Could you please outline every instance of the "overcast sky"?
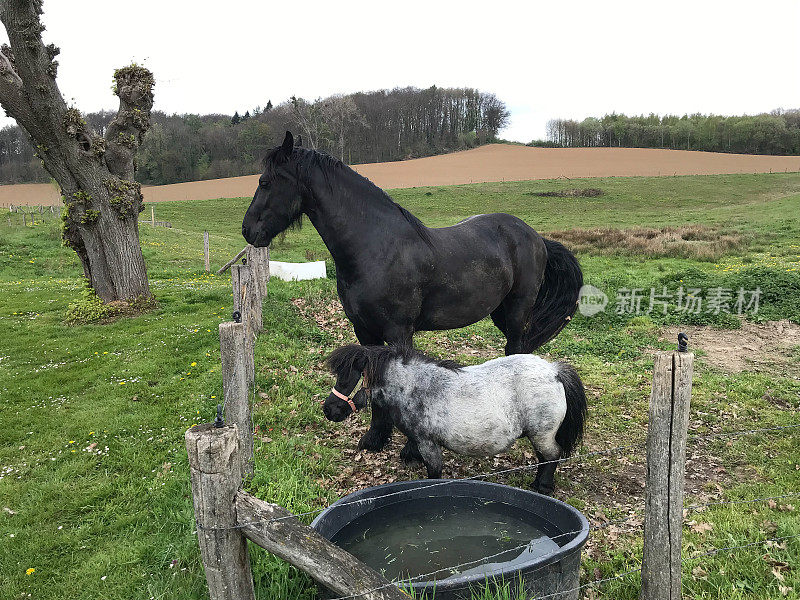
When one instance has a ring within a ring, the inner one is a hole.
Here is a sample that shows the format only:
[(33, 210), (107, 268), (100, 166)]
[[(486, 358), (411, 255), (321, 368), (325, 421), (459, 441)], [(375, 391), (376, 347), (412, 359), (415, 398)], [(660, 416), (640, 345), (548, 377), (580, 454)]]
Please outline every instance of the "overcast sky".
[[(527, 2), (483, 1), (368, 2), (336, 1), (213, 2), (173, 0), (136, 0), (132, 2), (100, 0), (45, 0), (45, 40), (60, 46), (58, 81), (65, 98), (85, 112), (117, 107), (110, 88), (113, 69), (136, 60), (156, 74), (155, 107), (168, 113), (244, 112), (271, 99), (275, 105), (294, 94), (310, 100), (332, 94), (406, 86), (468, 86), (495, 93), (511, 110), (510, 126), (500, 135), (523, 142), (544, 137), (546, 120), (559, 117), (580, 119), (610, 112), (752, 114), (778, 108), (800, 107), (800, 4), (797, 0), (629, 2), (608, 0)], [(13, 121), (3, 116), (2, 126)]]

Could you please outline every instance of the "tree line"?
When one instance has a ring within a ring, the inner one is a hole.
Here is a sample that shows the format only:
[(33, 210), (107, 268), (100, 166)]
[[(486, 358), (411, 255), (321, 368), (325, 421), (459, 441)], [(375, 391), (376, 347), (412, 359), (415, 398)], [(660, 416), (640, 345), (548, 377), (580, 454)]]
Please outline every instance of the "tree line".
[(590, 117), (580, 121), (568, 119), (555, 119), (547, 122), (547, 141), (534, 141), (529, 145), (567, 147), (620, 147), (663, 148), (753, 154), (800, 155), (800, 109), (788, 110), (779, 109), (768, 113), (755, 115), (729, 116), (694, 114), (681, 116), (667, 115), (627, 116), (623, 114), (609, 114), (600, 118)]
[[(433, 155), (468, 148), (494, 140), (508, 121), (509, 113), (504, 103), (493, 94), (470, 88), (442, 88), (434, 86), (426, 89), (409, 87), (333, 96), (310, 101), (295, 97), (275, 106), (269, 100), (265, 105), (246, 110), (243, 114), (171, 115), (156, 111), (151, 113), (151, 124), (136, 155), (136, 180), (145, 184), (162, 184), (252, 174), (260, 171), (260, 162), (267, 150), (280, 144), (287, 129), (301, 135), (304, 146), (322, 150), (350, 164), (389, 161)], [(24, 131), (15, 125), (0, 129), (0, 183), (47, 182), (49, 178)], [(81, 115), (99, 135), (104, 135), (114, 115), (110, 110)]]

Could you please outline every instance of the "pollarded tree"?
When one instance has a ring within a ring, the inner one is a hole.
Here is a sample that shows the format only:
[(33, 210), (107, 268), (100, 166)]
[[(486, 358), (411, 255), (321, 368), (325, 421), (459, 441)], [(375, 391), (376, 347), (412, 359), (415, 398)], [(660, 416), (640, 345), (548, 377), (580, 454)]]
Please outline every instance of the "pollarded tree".
[(67, 106), (56, 83), (57, 57), (59, 49), (52, 44), (45, 46), (41, 36), (44, 27), (41, 23), (42, 0), (1, 0), (0, 17), (11, 43), (0, 48), (0, 104), (30, 136), (46, 169), (60, 186), (65, 205), (63, 235), (64, 243), (76, 251), (81, 261), (85, 275), (99, 297), (105, 302), (151, 297), (146, 270), (139, 241), (138, 216), (143, 207), (140, 185), (134, 182), (135, 153), (150, 122), (154, 82), (152, 72), (134, 64), (116, 71), (114, 90), (120, 101), (119, 110), (108, 125), (104, 136), (98, 135), (86, 122), (76, 108)]

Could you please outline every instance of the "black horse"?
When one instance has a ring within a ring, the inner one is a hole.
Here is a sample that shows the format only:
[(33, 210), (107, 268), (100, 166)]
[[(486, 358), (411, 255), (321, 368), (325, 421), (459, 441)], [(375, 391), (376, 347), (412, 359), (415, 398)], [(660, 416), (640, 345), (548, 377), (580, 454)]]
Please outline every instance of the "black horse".
[[(268, 153), (254, 198), (244, 217), (242, 232), (248, 243), (261, 247), (269, 245), (273, 238), (307, 215), (329, 249), (336, 266), (338, 295), (361, 345), (411, 345), (414, 331), (461, 328), (489, 315), (507, 339), (505, 354), (529, 353), (554, 337), (570, 320), (576, 309), (583, 274), (576, 259), (561, 243), (545, 239), (519, 218), (501, 213), (474, 216), (448, 228), (428, 228), (381, 189), (339, 161), (316, 151), (294, 147), (293, 135), (287, 131), (283, 144)], [(360, 439), (359, 448), (378, 451), (389, 441), (393, 422), (384, 410), (373, 404), (371, 429)]]

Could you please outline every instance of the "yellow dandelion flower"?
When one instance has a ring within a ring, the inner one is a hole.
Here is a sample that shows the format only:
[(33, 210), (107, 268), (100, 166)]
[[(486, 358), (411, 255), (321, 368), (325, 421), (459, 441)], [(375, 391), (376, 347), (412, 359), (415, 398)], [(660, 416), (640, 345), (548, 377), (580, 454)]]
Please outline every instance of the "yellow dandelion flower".
[(198, 364), (196, 362), (192, 362), (190, 366), (193, 367), (194, 367)]
[(30, 575), (34, 573), (35, 572), (35, 568), (28, 568), (26, 571), (26, 575)]
[(75, 443), (75, 440), (71, 440), (67, 443), (71, 444)]
[(120, 384), (118, 385), (124, 385), (127, 383), (123, 381), (122, 381), (118, 383)]

